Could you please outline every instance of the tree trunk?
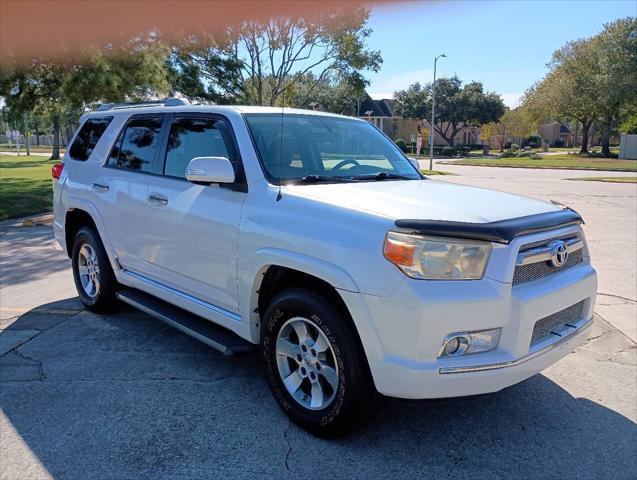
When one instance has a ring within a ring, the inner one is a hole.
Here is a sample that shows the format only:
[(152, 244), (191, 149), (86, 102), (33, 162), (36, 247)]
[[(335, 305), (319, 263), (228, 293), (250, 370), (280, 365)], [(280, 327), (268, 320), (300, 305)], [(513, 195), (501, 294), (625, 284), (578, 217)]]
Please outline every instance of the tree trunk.
[(607, 118), (602, 127), (601, 136), (601, 144), (602, 148), (601, 152), (604, 157), (610, 157), (610, 143), (611, 129), (612, 131), (611, 124), (611, 118)]
[(60, 160), (60, 125), (59, 116), (55, 115), (53, 118), (53, 146), (52, 151), (51, 160)]
[(582, 143), (581, 148), (579, 153), (582, 154), (589, 154), (588, 150), (589, 132), (592, 122), (593, 121), (582, 121)]

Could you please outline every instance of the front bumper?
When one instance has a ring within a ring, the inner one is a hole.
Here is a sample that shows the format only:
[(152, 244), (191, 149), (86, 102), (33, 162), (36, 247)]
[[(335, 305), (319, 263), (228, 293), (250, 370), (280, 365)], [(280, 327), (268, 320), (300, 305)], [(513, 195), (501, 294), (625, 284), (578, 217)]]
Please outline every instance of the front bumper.
[[(411, 399), (451, 397), (495, 392), (521, 381), (541, 371), (571, 352), (588, 338), (592, 322), (597, 283), (596, 273), (587, 261), (580, 265), (531, 283), (515, 286), (487, 278), (479, 281), (461, 282), (427, 282), (406, 279), (401, 287), (388, 298), (359, 294), (364, 305), (353, 316), (360, 333), (362, 328), (368, 330), (362, 337), (371, 371), (377, 390), (384, 395)], [(501, 328), (500, 342), (496, 350), (456, 357), (438, 358), (441, 342), (449, 333)], [(574, 305), (583, 301), (582, 313), (575, 325), (560, 337), (556, 336), (531, 346), (533, 327), (537, 321)], [(374, 342), (368, 341), (372, 335), (376, 337)]]

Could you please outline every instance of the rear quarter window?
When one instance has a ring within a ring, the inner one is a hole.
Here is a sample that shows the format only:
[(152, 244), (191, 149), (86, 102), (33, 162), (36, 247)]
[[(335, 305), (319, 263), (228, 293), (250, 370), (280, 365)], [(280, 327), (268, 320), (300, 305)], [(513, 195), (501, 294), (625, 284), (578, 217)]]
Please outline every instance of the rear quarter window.
[(107, 117), (89, 118), (82, 126), (69, 150), (69, 155), (72, 160), (81, 161), (87, 161), (96, 145), (113, 118), (111, 115)]

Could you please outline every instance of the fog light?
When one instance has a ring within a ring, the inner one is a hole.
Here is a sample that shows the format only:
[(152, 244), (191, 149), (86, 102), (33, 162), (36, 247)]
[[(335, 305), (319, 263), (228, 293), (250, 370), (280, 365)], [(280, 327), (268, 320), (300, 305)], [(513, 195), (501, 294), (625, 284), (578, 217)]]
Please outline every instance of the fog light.
[(447, 355), (453, 355), (458, 349), (460, 345), (460, 340), (456, 337), (454, 337), (451, 339), (445, 344), (444, 349), (444, 354)]
[(445, 357), (458, 356), (466, 354), (485, 352), (496, 348), (498, 344), (500, 335), (500, 328), (488, 330), (462, 333), (454, 333), (447, 336), (444, 340), (439, 353), (438, 357)]

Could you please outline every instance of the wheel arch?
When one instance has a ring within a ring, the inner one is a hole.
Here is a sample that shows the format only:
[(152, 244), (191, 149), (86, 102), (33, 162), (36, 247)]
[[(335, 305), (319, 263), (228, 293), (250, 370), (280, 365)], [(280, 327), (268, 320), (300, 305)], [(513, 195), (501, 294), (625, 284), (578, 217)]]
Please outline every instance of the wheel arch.
[(97, 226), (91, 215), (84, 210), (77, 208), (71, 208), (66, 212), (65, 219), (65, 243), (68, 256), (71, 257), (73, 246), (73, 242), (77, 233), (82, 227), (87, 226), (92, 228), (99, 234)]
[(67, 254), (70, 258), (72, 254), (73, 243), (75, 236), (81, 227), (88, 226), (94, 229), (102, 242), (114, 272), (118, 272), (118, 264), (114, 261), (115, 257), (110, 240), (104, 227), (100, 217), (92, 203), (86, 202), (74, 202), (68, 208), (65, 215), (64, 224), (64, 238)]
[(365, 331), (361, 332), (359, 328), (365, 329), (365, 322), (361, 323), (355, 320), (346, 300), (343, 298), (343, 294), (357, 295), (357, 292), (337, 288), (326, 280), (312, 273), (278, 264), (269, 264), (263, 266), (259, 271), (253, 290), (250, 321), (252, 339), (255, 343), (261, 341), (261, 327), (264, 315), (271, 300), (279, 293), (289, 288), (306, 289), (311, 292), (316, 293), (330, 302), (348, 325), (363, 357), (363, 361), (370, 376), (373, 380), (369, 357), (371, 345), (365, 345), (362, 340), (362, 336), (369, 340), (369, 332)]

